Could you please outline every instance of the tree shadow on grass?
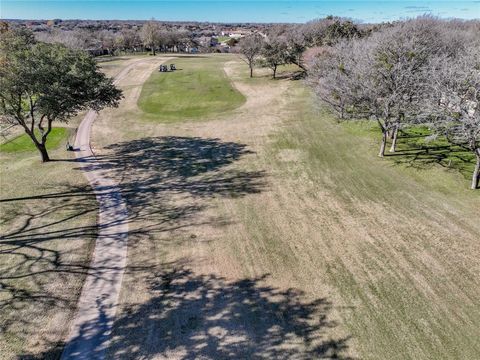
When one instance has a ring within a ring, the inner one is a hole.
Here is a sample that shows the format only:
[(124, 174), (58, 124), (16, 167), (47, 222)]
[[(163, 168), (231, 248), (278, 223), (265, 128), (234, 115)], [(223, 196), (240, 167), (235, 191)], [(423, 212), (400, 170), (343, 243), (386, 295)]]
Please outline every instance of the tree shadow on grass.
[[(164, 225), (174, 223), (178, 226), (184, 220), (189, 220), (207, 207), (205, 203), (197, 200), (205, 198), (222, 197), (240, 197), (261, 192), (265, 188), (264, 171), (252, 171), (240, 170), (230, 166), (244, 156), (253, 153), (243, 144), (223, 142), (218, 139), (209, 139), (194, 137), (170, 137), (145, 138), (111, 145), (106, 148), (110, 153), (93, 159), (85, 159), (87, 171), (101, 171), (103, 176), (114, 181), (118, 190), (127, 202), (130, 222), (141, 222), (145, 220), (162, 219), (161, 225), (156, 221), (150, 230), (153, 235), (156, 228), (163, 229)], [(178, 198), (184, 199), (182, 205), (172, 200)], [(97, 190), (104, 191), (100, 185)]]
[[(263, 172), (238, 170), (229, 166), (245, 155), (251, 154), (245, 145), (212, 139), (181, 137), (160, 137), (140, 139), (108, 146), (109, 155), (83, 159), (85, 167), (77, 168), (86, 171), (99, 171), (107, 178), (118, 184), (97, 186), (95, 194), (89, 187), (73, 187), (68, 184), (54, 187), (42, 194), (0, 200), (2, 207), (16, 210), (2, 214), (2, 236), (0, 240), (0, 260), (2, 271), (0, 275), (0, 295), (1, 331), (24, 341), (35, 331), (35, 317), (47, 311), (60, 311), (64, 308), (75, 308), (74, 297), (65, 296), (55, 288), (54, 283), (67, 283), (72, 276), (101, 275), (106, 269), (93, 269), (83, 261), (72, 261), (69, 253), (54, 245), (61, 241), (94, 240), (98, 235), (97, 225), (79, 226), (75, 221), (97, 211), (95, 197), (107, 199), (116, 196), (118, 190), (128, 203), (129, 246), (134, 246), (137, 240), (144, 239), (159, 241), (156, 234), (189, 227), (207, 222), (221, 227), (227, 222), (221, 218), (199, 220), (196, 216), (210, 206), (197, 200), (208, 197), (239, 197), (261, 192), (265, 185)], [(52, 357), (58, 352), (59, 344), (50, 344)], [(146, 271), (146, 265), (138, 268), (130, 267), (129, 271)], [(119, 223), (113, 220), (101, 226), (108, 228)], [(38, 355), (25, 353), (19, 358), (33, 358)], [(185, 200), (181, 202), (172, 201), (176, 196)], [(185, 237), (168, 241), (186, 241)], [(49, 357), (50, 349), (42, 355)]]
[(397, 164), (402, 164), (413, 168), (422, 170), (431, 168), (438, 165), (448, 170), (460, 172), (465, 179), (470, 179), (475, 163), (474, 155), (462, 148), (453, 145), (451, 146), (422, 146), (418, 148), (406, 149), (400, 150), (394, 153), (388, 154), (386, 156), (394, 158), (394, 162)]
[(296, 71), (292, 71), (282, 72), (276, 76), (275, 80), (281, 80), (286, 79), (294, 81), (299, 80), (305, 79), (307, 75), (307, 72), (303, 70), (298, 70)]
[[(71, 312), (77, 306), (75, 293), (79, 291), (78, 284), (89, 273), (94, 273), (87, 262), (89, 246), (97, 236), (97, 226), (86, 220), (95, 214), (97, 209), (94, 196), (89, 186), (74, 187), (67, 184), (57, 184), (51, 189), (40, 189), (45, 193), (16, 198), (2, 199), (0, 205), (2, 210), (0, 215), (2, 232), (0, 240), (0, 340), (5, 347), (6, 357), (14, 356), (9, 352), (24, 349), (29, 339), (40, 336), (37, 332), (44, 330), (45, 318), (54, 318), (57, 313)], [(43, 333), (45, 344), (54, 348), (56, 344), (50, 345), (49, 333)], [(10, 342), (16, 347), (9, 349)], [(44, 358), (57, 358), (45, 355)], [(57, 326), (65, 326), (62, 322)]]
[[(328, 358), (347, 359), (348, 338), (333, 339), (326, 336), (326, 332), (337, 325), (328, 318), (332, 304), (324, 298), (306, 302), (303, 292), (293, 289), (282, 290), (265, 284), (268, 275), (231, 281), (213, 274), (196, 274), (189, 269), (185, 262), (178, 262), (162, 264), (162, 270), (153, 271), (148, 279), (150, 299), (146, 302), (125, 307), (118, 316), (113, 329), (112, 340), (107, 349), (108, 357), (115, 359), (152, 359), (157, 358), (200, 359), (299, 359)], [(104, 350), (99, 346), (99, 353)]]
[(444, 140), (427, 142), (424, 140), (428, 134), (422, 133), (417, 133), (414, 128), (413, 130), (403, 132), (398, 139), (397, 151), (394, 153), (387, 153), (386, 156), (394, 159), (395, 164), (402, 164), (417, 169), (429, 169), (435, 166), (441, 166), (448, 170), (460, 172), (465, 179), (470, 179), (475, 165), (475, 158), (473, 154), (460, 146), (449, 144)]
[[(213, 274), (196, 274), (186, 266), (189, 261), (179, 261), (161, 264), (162, 270), (152, 271), (148, 281), (150, 299), (144, 303), (125, 306), (117, 315), (110, 342), (105, 342), (110, 337), (105, 334), (103, 342), (96, 349), (97, 355), (113, 359), (164, 359), (173, 358), (185, 360), (206, 359), (312, 359), (321, 358), (353, 360), (348, 354), (350, 337), (331, 337), (326, 334), (338, 325), (330, 319), (332, 303), (324, 298), (305, 300), (304, 292), (294, 289), (284, 290), (267, 285), (268, 275), (231, 281)], [(61, 355), (62, 345), (56, 344), (42, 354), (18, 356), (21, 360), (54, 359)], [(86, 323), (79, 336), (84, 336), (97, 324)]]

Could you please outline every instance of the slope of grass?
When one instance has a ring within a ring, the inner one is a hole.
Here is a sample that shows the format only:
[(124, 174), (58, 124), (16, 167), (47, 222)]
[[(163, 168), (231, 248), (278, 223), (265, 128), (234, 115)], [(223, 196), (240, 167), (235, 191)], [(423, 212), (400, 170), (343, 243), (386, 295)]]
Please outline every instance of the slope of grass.
[[(19, 152), (23, 152), (38, 151), (30, 138), (27, 134), (23, 134), (7, 142), (0, 145), (0, 152), (10, 153)], [(46, 145), (48, 150), (56, 149), (65, 141), (69, 133), (68, 129), (60, 127), (61, 128), (53, 128), (51, 132), (48, 137)], [(36, 135), (39, 136), (39, 133), (36, 129)]]
[[(291, 118), (284, 123), (285, 129), (276, 133), (274, 145), (266, 161), (273, 164), (272, 172), (286, 177), (276, 183), (278, 203), (265, 205), (252, 202), (242, 206), (242, 212), (249, 215), (243, 220), (257, 247), (267, 249), (261, 253), (281, 270), (300, 274), (298, 281), (321, 279), (332, 285), (340, 294), (341, 314), (362, 358), (369, 359), (471, 359), (480, 357), (480, 308), (476, 300), (480, 296), (477, 258), (480, 252), (478, 213), (480, 206), (480, 193), (468, 190), (468, 179), (462, 174), (470, 172), (469, 156), (458, 149), (448, 155), (441, 152), (444, 142), (426, 144), (416, 136), (424, 136), (425, 129), (409, 129), (399, 142), (399, 155), (381, 159), (377, 158), (378, 135), (376, 129), (360, 124), (339, 124), (328, 112), (313, 112), (309, 92), (298, 88), (291, 91)], [(285, 225), (275, 221), (274, 217), (294, 220)], [(423, 152), (421, 157), (412, 158), (410, 152)]]
[(165, 73), (154, 72), (143, 86), (138, 103), (139, 108), (144, 111), (144, 118), (164, 122), (174, 122), (184, 120), (202, 119), (232, 110), (244, 103), (245, 99), (243, 95), (234, 88), (223, 70), (223, 65), (227, 58), (221, 56), (204, 58), (181, 58), (170, 61), (176, 64), (177, 71)]
[(218, 36), (217, 38), (218, 42), (222, 42), (227, 41), (232, 38), (228, 37), (230, 36)]

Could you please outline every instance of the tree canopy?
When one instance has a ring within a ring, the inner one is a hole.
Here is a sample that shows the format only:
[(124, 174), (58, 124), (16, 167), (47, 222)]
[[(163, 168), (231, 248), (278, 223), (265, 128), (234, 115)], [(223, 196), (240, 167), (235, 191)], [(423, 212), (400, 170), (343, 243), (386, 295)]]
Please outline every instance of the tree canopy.
[(238, 46), (238, 51), (241, 55), (243, 60), (248, 64), (250, 71), (250, 77), (253, 77), (253, 68), (256, 60), (261, 53), (264, 41), (261, 35), (257, 34), (253, 34), (245, 37), (240, 40)]
[(392, 138), (391, 152), (395, 152), (398, 131), (403, 128), (422, 123), (436, 134), (441, 134), (452, 144), (462, 146), (475, 154), (476, 163), (472, 178), (472, 188), (478, 187), (480, 168), (480, 123), (479, 119), (480, 95), (480, 43), (477, 30), (466, 24), (442, 21), (430, 16), (424, 16), (383, 28), (367, 37), (343, 40), (329, 47), (317, 58), (309, 74), (309, 81), (319, 98), (344, 119), (376, 119), (382, 133), (382, 140), (379, 156), (384, 156), (388, 135)]
[[(121, 97), (121, 91), (114, 86), (112, 81), (99, 71), (94, 59), (86, 53), (82, 51), (71, 50), (60, 44), (49, 44), (35, 41), (31, 32), (24, 30), (12, 30), (0, 34), (0, 115), (2, 120), (22, 126), (25, 131), (30, 137), (41, 154), (43, 162), (50, 160), (45, 145), (54, 121), (67, 122), (69, 118), (83, 110), (92, 109), (97, 111), (105, 107), (116, 106)], [(37, 128), (40, 136), (34, 132)]]

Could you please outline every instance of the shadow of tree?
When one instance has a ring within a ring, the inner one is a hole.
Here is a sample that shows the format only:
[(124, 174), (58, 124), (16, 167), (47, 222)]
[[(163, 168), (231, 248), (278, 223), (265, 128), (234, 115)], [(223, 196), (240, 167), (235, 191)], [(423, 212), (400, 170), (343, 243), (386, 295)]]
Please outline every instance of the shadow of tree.
[[(230, 142), (223, 142), (218, 139), (206, 139), (195, 137), (171, 137), (144, 138), (108, 146), (106, 149), (111, 151), (110, 155), (98, 157), (88, 167), (88, 171), (93, 171), (97, 169), (112, 171), (109, 176), (120, 182), (120, 188), (126, 196), (135, 193), (135, 199), (129, 199), (133, 205), (145, 202), (145, 197), (137, 195), (152, 194), (164, 191), (175, 192), (181, 192), (199, 196), (240, 196), (261, 191), (263, 183), (259, 181), (264, 176), (263, 172), (249, 172), (224, 168), (248, 154), (253, 153), (246, 149), (246, 145)], [(134, 170), (135, 182), (126, 181), (125, 173)]]
[[(230, 167), (243, 156), (253, 153), (245, 145), (231, 142), (223, 142), (218, 139), (167, 136), (165, 137), (145, 138), (111, 145), (105, 148), (110, 154), (90, 159), (83, 159), (86, 163), (86, 171), (101, 171), (103, 176), (117, 183), (116, 187), (128, 204), (129, 237), (130, 241), (148, 236), (152, 237), (159, 232), (187, 227), (193, 225), (199, 225), (197, 215), (207, 208), (207, 204), (199, 199), (217, 197), (240, 197), (261, 192), (265, 188), (264, 171), (246, 171)], [(97, 187), (100, 193), (111, 193), (111, 187)], [(223, 220), (219, 218), (209, 220), (221, 226)], [(181, 199), (180, 203), (174, 199)]]
[(473, 154), (459, 146), (452, 145), (418, 144), (418, 141), (424, 140), (424, 136), (405, 136), (399, 138), (400, 143), (399, 150), (394, 153), (385, 155), (394, 159), (395, 164), (401, 164), (418, 169), (427, 169), (439, 165), (447, 169), (460, 172), (465, 179), (470, 179), (475, 163)]
[[(108, 357), (115, 359), (156, 359), (160, 358), (197, 359), (299, 359), (325, 358), (350, 359), (344, 354), (347, 349), (348, 338), (334, 339), (324, 337), (327, 330), (337, 325), (328, 319), (332, 305), (326, 298), (305, 302), (303, 292), (293, 289), (283, 290), (266, 285), (267, 275), (233, 281), (211, 274), (195, 274), (180, 261), (162, 265), (163, 271), (153, 272), (149, 280), (150, 301), (144, 303), (128, 306), (119, 314), (114, 326), (111, 344), (107, 348)], [(99, 352), (104, 350), (99, 347)]]
[(95, 198), (89, 187), (74, 187), (67, 184), (57, 184), (54, 191), (35, 195), (18, 198), (0, 200), (2, 210), (0, 215), (2, 232), (0, 239), (0, 330), (2, 342), (9, 340), (12, 344), (26, 342), (42, 325), (41, 318), (48, 314), (72, 311), (76, 305), (75, 293), (80, 290), (71, 284), (74, 278), (82, 279), (91, 271), (85, 260), (89, 248), (84, 248), (97, 236), (97, 226), (88, 225), (85, 219), (96, 212)]
[[(139, 139), (112, 145), (107, 148), (109, 155), (83, 159), (86, 164), (85, 171), (99, 171), (117, 184), (109, 186), (98, 186), (95, 193), (88, 187), (73, 187), (68, 184), (56, 185), (42, 194), (0, 200), (3, 209), (10, 207), (16, 211), (1, 213), (2, 235), (0, 239), (0, 331), (23, 341), (28, 338), (36, 316), (46, 311), (59, 311), (75, 308), (74, 297), (64, 296), (53, 283), (67, 283), (72, 276), (85, 276), (89, 273), (100, 277), (104, 269), (94, 269), (80, 261), (72, 261), (71, 254), (62, 250), (59, 241), (94, 240), (98, 235), (98, 226), (79, 226), (76, 220), (97, 211), (95, 197), (107, 199), (116, 195), (117, 190), (126, 199), (128, 207), (129, 243), (133, 245), (137, 239), (154, 239), (156, 234), (194, 225), (203, 222), (195, 217), (209, 206), (197, 200), (207, 197), (238, 197), (261, 192), (265, 185), (263, 171), (245, 171), (228, 167), (243, 156), (251, 153), (244, 144), (223, 142), (218, 139), (206, 139), (194, 137), (160, 137)], [(44, 355), (57, 353), (58, 343), (54, 343)], [(208, 219), (217, 226), (225, 224), (224, 219)], [(108, 228), (117, 223), (112, 221), (101, 226)], [(184, 201), (171, 201), (175, 197), (181, 197)], [(38, 355), (25, 353), (20, 358)], [(145, 272), (145, 266), (138, 268)]]

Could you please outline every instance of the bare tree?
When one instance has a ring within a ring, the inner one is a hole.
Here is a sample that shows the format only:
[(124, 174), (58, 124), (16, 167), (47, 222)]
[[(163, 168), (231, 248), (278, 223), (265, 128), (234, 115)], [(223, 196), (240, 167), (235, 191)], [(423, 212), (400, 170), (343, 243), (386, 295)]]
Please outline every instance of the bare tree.
[(461, 146), (475, 154), (475, 165), (471, 182), (471, 189), (478, 189), (480, 177), (480, 43), (477, 39), (476, 45), (472, 40), (472, 46), (463, 51), (455, 57), (439, 57), (432, 59), (430, 75), (432, 80), (429, 100), (429, 115), (428, 120), (433, 120), (433, 126), (437, 133), (445, 136), (450, 143)]
[(263, 58), (265, 65), (271, 69), (273, 73), (273, 77), (275, 80), (278, 66), (285, 64), (289, 61), (289, 55), (288, 51), (287, 42), (283, 36), (279, 36), (271, 35), (264, 43), (261, 54)]
[(145, 47), (150, 48), (153, 55), (156, 55), (156, 49), (159, 44), (160, 40), (160, 26), (158, 22), (153, 19), (143, 25), (140, 32), (140, 36)]
[(125, 50), (136, 51), (136, 50), (140, 45), (141, 47), (141, 40), (138, 31), (133, 29), (122, 29), (122, 30), (119, 37), (121, 45), (124, 49)]
[(253, 70), (255, 62), (261, 53), (262, 47), (264, 41), (261, 35), (257, 34), (253, 34), (243, 38), (239, 41), (239, 45), (238, 50), (242, 58), (247, 64), (250, 70), (250, 77), (253, 77)]
[(106, 51), (108, 55), (113, 55), (118, 45), (118, 41), (117, 39), (118, 35), (108, 30), (103, 30), (98, 33), (98, 37), (101, 43), (101, 46), (102, 50)]
[(61, 30), (55, 29), (48, 32), (41, 32), (35, 33), (36, 39), (43, 42), (52, 43), (58, 43), (62, 44), (71, 49), (80, 50), (94, 50), (101, 49), (101, 42), (98, 38), (97, 34), (90, 31), (84, 30)]
[(328, 56), (319, 59), (313, 69), (310, 80), (320, 98), (341, 114), (342, 118), (375, 118), (382, 132), (382, 142), (378, 156), (384, 156), (388, 135), (393, 138), (391, 152), (395, 151), (398, 131), (405, 125), (416, 121), (424, 114), (423, 100), (428, 90), (429, 79), (425, 71), (430, 58), (442, 54), (450, 56), (459, 50), (452, 45), (442, 29), (442, 23), (432, 17), (425, 17), (400, 23), (393, 27), (384, 29), (367, 38), (340, 42), (333, 46)]
[[(313, 88), (318, 97), (343, 119), (355, 119), (376, 118), (383, 134), (386, 134), (387, 125), (382, 119), (382, 106), (379, 93), (374, 78), (374, 43), (364, 40), (352, 42), (342, 41), (334, 47), (326, 49), (314, 62), (310, 70), (307, 81)], [(384, 148), (380, 151), (383, 155)]]

